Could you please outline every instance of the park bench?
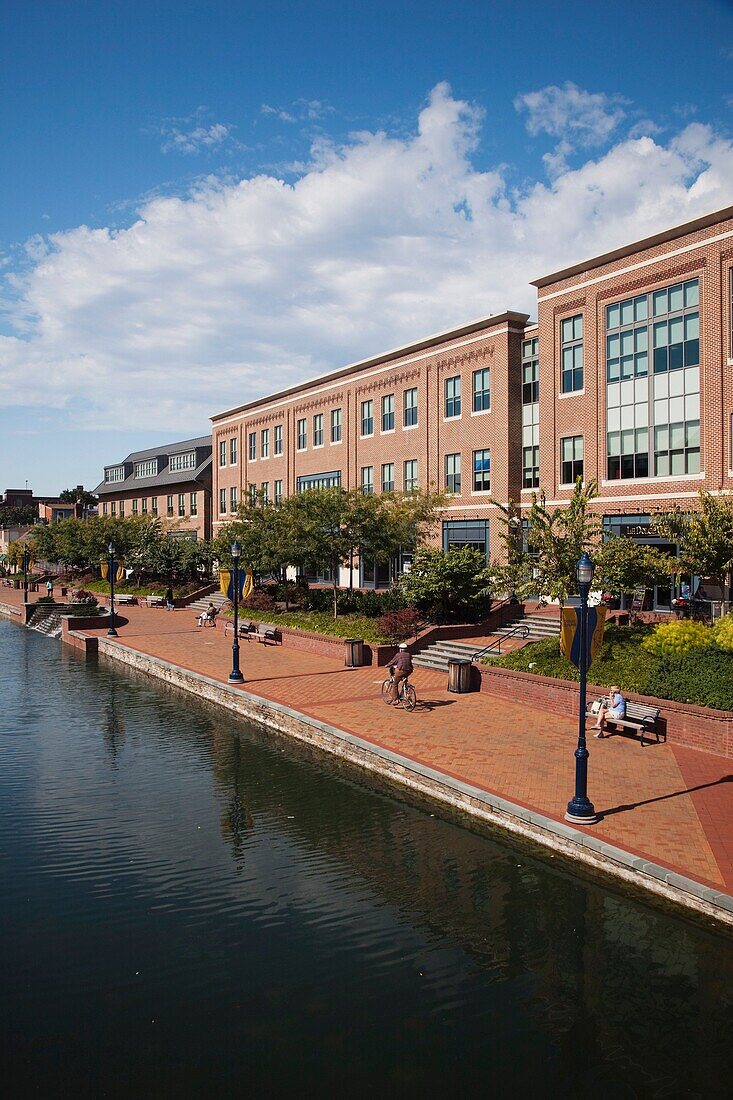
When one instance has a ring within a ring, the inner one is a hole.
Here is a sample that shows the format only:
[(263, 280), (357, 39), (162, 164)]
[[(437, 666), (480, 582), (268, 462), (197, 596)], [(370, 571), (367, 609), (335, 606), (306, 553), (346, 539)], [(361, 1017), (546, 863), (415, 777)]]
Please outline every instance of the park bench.
[[(248, 621), (240, 621), (238, 624), (238, 637), (250, 639), (251, 633), (257, 630), (257, 627), (255, 623)], [(232, 634), (234, 630), (234, 624), (230, 619), (225, 624), (225, 635), (226, 637), (231, 630)]]
[(163, 596), (151, 595), (146, 596), (148, 607), (165, 607), (165, 599)]
[(137, 603), (137, 599), (134, 595), (128, 594), (115, 594), (115, 602), (119, 605), (133, 605)]
[(282, 637), (280, 631), (274, 626), (267, 624), (260, 624), (257, 628), (251, 631), (248, 637), (253, 637), (265, 645), (269, 642), (275, 645), (282, 644)]
[[(625, 717), (621, 719), (606, 718), (608, 728), (612, 726), (629, 729), (640, 734), (641, 746), (645, 744), (645, 733), (648, 737), (653, 734), (658, 744), (662, 733), (659, 720), (660, 709), (646, 704), (626, 701)], [(663, 735), (666, 743), (666, 731)]]

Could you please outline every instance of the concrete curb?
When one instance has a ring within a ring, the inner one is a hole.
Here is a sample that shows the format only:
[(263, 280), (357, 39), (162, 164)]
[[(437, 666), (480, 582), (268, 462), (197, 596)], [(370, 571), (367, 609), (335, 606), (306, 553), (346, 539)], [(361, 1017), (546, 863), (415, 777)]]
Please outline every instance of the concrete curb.
[(236, 714), (339, 757), (413, 793), (485, 825), (491, 825), (593, 871), (620, 880), (660, 902), (684, 908), (689, 915), (714, 923), (719, 930), (733, 930), (733, 897), (572, 827), (455, 778), (280, 704), (127, 647), (105, 637), (98, 638), (99, 653), (226, 708)]

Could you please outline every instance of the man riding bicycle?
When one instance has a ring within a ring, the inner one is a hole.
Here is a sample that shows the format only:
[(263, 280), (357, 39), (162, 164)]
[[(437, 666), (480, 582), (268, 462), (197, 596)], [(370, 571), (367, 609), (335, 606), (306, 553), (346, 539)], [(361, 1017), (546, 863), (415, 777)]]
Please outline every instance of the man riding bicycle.
[(399, 644), (397, 653), (387, 667), (390, 671), (392, 675), (392, 683), (389, 690), (389, 702), (393, 705), (398, 705), (398, 701), (400, 686), (403, 680), (407, 679), (413, 670), (412, 657), (405, 642)]

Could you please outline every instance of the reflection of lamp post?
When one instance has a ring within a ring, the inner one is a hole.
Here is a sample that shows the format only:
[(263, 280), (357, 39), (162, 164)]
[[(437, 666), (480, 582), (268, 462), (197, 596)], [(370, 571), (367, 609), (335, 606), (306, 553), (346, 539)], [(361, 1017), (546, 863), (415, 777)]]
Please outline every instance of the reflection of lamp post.
[(579, 662), (580, 684), (578, 742), (575, 754), (576, 765), (574, 798), (568, 803), (565, 819), (576, 824), (589, 825), (597, 822), (598, 818), (593, 805), (587, 797), (587, 763), (589, 754), (586, 745), (586, 693), (588, 597), (592, 582), (594, 571), (593, 563), (587, 552), (583, 552), (576, 566), (576, 575), (580, 597), (579, 618)]
[(27, 546), (24, 546), (23, 551), (23, 580), (24, 602), (28, 602), (28, 578), (29, 556), (29, 552)]
[(240, 547), (236, 539), (231, 548), (231, 554), (233, 565), (233, 572), (232, 581), (233, 585), (234, 631), (234, 639), (232, 649), (232, 670), (228, 678), (229, 682), (236, 683), (242, 683), (244, 679), (239, 667), (238, 615), (239, 585), (239, 567)]
[(108, 552), (109, 558), (108, 567), (110, 586), (110, 625), (107, 634), (114, 637), (118, 636), (115, 627), (114, 588), (114, 582), (117, 565), (114, 556), (115, 550), (114, 544), (110, 541), (108, 548)]

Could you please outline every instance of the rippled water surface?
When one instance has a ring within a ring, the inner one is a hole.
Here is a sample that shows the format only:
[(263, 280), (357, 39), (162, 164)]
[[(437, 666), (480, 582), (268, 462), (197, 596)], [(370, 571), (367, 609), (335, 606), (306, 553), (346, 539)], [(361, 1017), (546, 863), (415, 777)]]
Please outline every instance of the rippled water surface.
[(0, 621), (1, 702), (0, 709), (0, 913), (3, 1091), (5, 1096), (129, 1097), (330, 1096), (505, 1096), (517, 1089), (530, 1097), (729, 1096), (733, 1054), (733, 954), (731, 943), (617, 895), (369, 789), (356, 776), (123, 668), (90, 665), (54, 641)]

